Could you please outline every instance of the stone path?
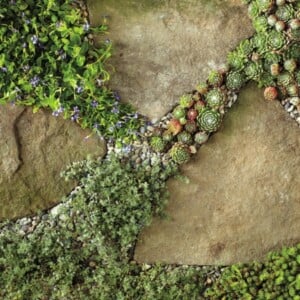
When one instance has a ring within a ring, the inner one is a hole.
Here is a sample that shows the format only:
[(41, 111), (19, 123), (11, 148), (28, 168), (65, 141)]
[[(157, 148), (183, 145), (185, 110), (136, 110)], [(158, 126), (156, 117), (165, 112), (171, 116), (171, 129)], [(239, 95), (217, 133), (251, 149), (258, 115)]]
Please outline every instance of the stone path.
[(171, 194), (170, 202), (166, 212), (170, 216), (169, 220), (156, 219), (151, 226), (142, 232), (136, 249), (135, 258), (140, 262), (159, 262), (207, 265), (212, 264), (229, 264), (240, 261), (244, 262), (262, 258), (269, 250), (300, 241), (300, 138), (298, 125), (290, 119), (278, 102), (267, 102), (263, 99), (262, 92), (251, 85), (242, 92), (237, 103), (226, 116), (223, 126), (182, 170), (190, 179), (189, 185), (172, 180), (168, 183)]
[(100, 156), (104, 155), (106, 151), (105, 143), (95, 136), (88, 139), (83, 139), (91, 132), (87, 130), (83, 130), (77, 125), (69, 120), (65, 120), (51, 116), (51, 113), (47, 111), (40, 111), (34, 115), (30, 108), (18, 107), (7, 105), (5, 106), (1, 105), (0, 110), (0, 200), (1, 207), (0, 212), (0, 219), (9, 218), (14, 218), (35, 213), (40, 209), (45, 209), (50, 207), (59, 202), (63, 196), (70, 192), (75, 183), (67, 183), (62, 180), (59, 175), (62, 170), (71, 162), (85, 159), (88, 154)]

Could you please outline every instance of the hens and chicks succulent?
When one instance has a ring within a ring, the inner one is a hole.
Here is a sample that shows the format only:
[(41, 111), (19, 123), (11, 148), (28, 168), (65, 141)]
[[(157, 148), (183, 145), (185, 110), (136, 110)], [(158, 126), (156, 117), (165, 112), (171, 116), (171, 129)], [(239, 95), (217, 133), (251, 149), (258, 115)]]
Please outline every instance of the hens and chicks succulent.
[(161, 131), (160, 135), (150, 137), (150, 144), (155, 152), (167, 151), (173, 161), (179, 164), (187, 162), (191, 155), (190, 147), (201, 145), (206, 142), (211, 134), (219, 129), (222, 121), (229, 93), (236, 93), (250, 80), (257, 82), (259, 87), (265, 88), (264, 93), (265, 99), (270, 101), (285, 98), (299, 99), (300, 69), (300, 1), (290, 0), (242, 0), (248, 7), (248, 14), (252, 20), (255, 33), (251, 38), (243, 40), (235, 49), (228, 54), (226, 70), (212, 70), (206, 81), (199, 84), (192, 93), (184, 95), (179, 99), (179, 104), (172, 110), (172, 118), (168, 124), (168, 128)]

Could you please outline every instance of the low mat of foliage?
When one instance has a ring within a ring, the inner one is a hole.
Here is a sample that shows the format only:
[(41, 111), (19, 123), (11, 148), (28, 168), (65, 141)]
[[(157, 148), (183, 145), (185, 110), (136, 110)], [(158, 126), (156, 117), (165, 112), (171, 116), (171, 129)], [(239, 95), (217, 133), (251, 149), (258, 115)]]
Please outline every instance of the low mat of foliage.
[(296, 247), (285, 248), (280, 252), (270, 252), (265, 263), (254, 263), (242, 265), (234, 265), (226, 269), (221, 278), (214, 286), (206, 291), (205, 296), (209, 299), (215, 300), (213, 299), (231, 300), (235, 299), (252, 300), (250, 299), (265, 300), (271, 299), (282, 300), (291, 299), (296, 300), (300, 300), (300, 243)]
[(51, 108), (56, 116), (61, 114), (79, 123), (83, 127), (89, 127), (103, 135), (116, 138), (133, 137), (133, 131), (138, 128), (140, 122), (138, 118), (133, 118), (134, 114), (129, 105), (119, 103), (119, 96), (113, 93), (104, 84), (109, 78), (109, 74), (104, 68), (104, 64), (111, 54), (111, 45), (110, 41), (103, 42), (99, 48), (94, 47), (90, 37), (96, 33), (100, 34), (106, 31), (106, 24), (93, 29), (82, 15), (81, 10), (70, 0), (0, 0), (0, 104), (12, 102), (22, 105), (32, 106), (35, 111), (41, 108)]
[(80, 186), (63, 201), (72, 201), (68, 208), (62, 206), (58, 214), (49, 214), (47, 222), (42, 223), (34, 232), (24, 237), (14, 230), (13, 223), (4, 223), (12, 229), (3, 231), (0, 237), (0, 297), (5, 300), (18, 299), (75, 299), (100, 299), (160, 299), (164, 300), (185, 299), (299, 299), (300, 285), (300, 246), (283, 249), (281, 253), (271, 253), (265, 263), (254, 263), (246, 265), (234, 265), (226, 269), (219, 280), (204, 293), (206, 276), (203, 269), (195, 267), (180, 267), (157, 265), (137, 265), (132, 258), (137, 235), (144, 226), (150, 223), (151, 215), (162, 213), (166, 198), (165, 182), (168, 177), (177, 173), (177, 169), (174, 164), (164, 168), (158, 165), (150, 169), (142, 166), (135, 168), (129, 163), (125, 164), (113, 157), (102, 162), (89, 160), (74, 164), (65, 173), (66, 179), (76, 179)]
[(195, 299), (203, 290), (204, 275), (195, 268), (154, 266), (150, 267), (137, 265), (131, 262), (132, 251), (134, 247), (138, 233), (142, 227), (149, 224), (152, 214), (161, 212), (165, 202), (165, 182), (167, 177), (177, 172), (175, 166), (170, 166), (165, 169), (157, 166), (149, 170), (142, 166), (136, 169), (129, 164), (123, 164), (118, 160), (113, 158), (102, 162), (88, 161), (76, 164), (67, 170), (65, 177), (78, 180), (80, 187), (65, 200), (73, 199), (70, 208), (61, 210), (58, 216), (49, 216), (48, 223), (37, 227), (33, 234), (23, 237), (16, 232), (4, 231), (0, 239), (0, 298), (9, 300), (14, 299), (75, 299), (105, 299)]

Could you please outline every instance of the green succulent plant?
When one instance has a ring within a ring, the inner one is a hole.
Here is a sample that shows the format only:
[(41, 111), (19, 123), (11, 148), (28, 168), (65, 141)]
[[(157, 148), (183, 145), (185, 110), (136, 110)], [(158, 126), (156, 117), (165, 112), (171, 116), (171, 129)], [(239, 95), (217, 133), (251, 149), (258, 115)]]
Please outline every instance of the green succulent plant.
[(261, 12), (265, 12), (269, 10), (273, 6), (274, 2), (273, 0), (256, 0), (257, 6), (258, 4), (259, 9)]
[(284, 63), (284, 69), (292, 73), (297, 67), (297, 63), (295, 59), (287, 59), (289, 60), (285, 60)]
[(197, 130), (197, 125), (195, 121), (188, 120), (184, 127), (187, 132), (192, 133), (196, 132)]
[(186, 131), (183, 131), (177, 135), (177, 139), (179, 143), (180, 142), (187, 145), (191, 145), (193, 141), (193, 139), (191, 133), (190, 133)]
[(197, 117), (197, 121), (200, 129), (206, 132), (215, 132), (219, 127), (221, 123), (222, 119), (222, 117), (220, 113), (214, 110), (212, 110), (207, 108)]
[(246, 77), (247, 79), (258, 80), (263, 72), (263, 68), (261, 62), (249, 62), (245, 67), (244, 72), (245, 70)]
[(230, 68), (234, 70), (241, 70), (246, 62), (247, 62), (247, 58), (242, 54), (238, 51), (236, 50), (228, 53), (227, 58), (227, 62)]
[(258, 87), (260, 88), (270, 86), (274, 86), (275, 84), (275, 79), (273, 75), (269, 72), (264, 71), (260, 76), (257, 82), (258, 83)]
[(196, 133), (194, 137), (194, 141), (198, 144), (200, 144), (200, 145), (205, 143), (208, 140), (209, 136), (207, 133), (203, 132), (200, 132)]
[(185, 116), (186, 114), (185, 108), (184, 108), (180, 105), (179, 105), (175, 107), (172, 113), (172, 114), (174, 118), (179, 119)]
[(265, 33), (256, 33), (252, 39), (254, 47), (259, 54), (263, 54), (268, 51), (267, 36)]
[(203, 95), (207, 93), (208, 89), (208, 87), (207, 83), (203, 82), (201, 82), (196, 86), (196, 90), (200, 93), (199, 94)]
[(223, 76), (219, 71), (215, 70), (211, 71), (208, 77), (208, 80), (207, 80), (209, 84), (217, 87), (221, 86), (223, 82)]
[(264, 67), (265, 65), (266, 69), (269, 69), (269, 67), (271, 64), (280, 63), (282, 62), (282, 58), (283, 59), (281, 54), (274, 52), (268, 52), (263, 55), (264, 60)]
[(286, 88), (287, 92), (289, 96), (294, 97), (298, 96), (299, 89), (297, 84), (290, 84), (292, 85), (288, 85)]
[(247, 39), (242, 41), (241, 41), (237, 48), (237, 51), (241, 57), (245, 57), (246, 58), (252, 53), (253, 49), (253, 44), (252, 39)]
[(252, 22), (254, 28), (256, 32), (265, 32), (267, 31), (269, 27), (268, 20), (265, 16), (259, 16), (253, 20), (253, 24)]
[(289, 45), (284, 54), (285, 59), (294, 59), (299, 60), (300, 58), (300, 44), (294, 42)]
[(226, 78), (226, 87), (230, 90), (239, 90), (246, 82), (246, 77), (243, 71), (235, 71), (233, 72), (229, 72)]
[(276, 11), (276, 15), (279, 19), (284, 21), (287, 22), (292, 19), (293, 19), (295, 15), (295, 11), (292, 5), (291, 4), (287, 4), (285, 5), (279, 6)]
[(299, 40), (300, 42), (300, 28), (296, 28), (298, 29), (291, 29), (290, 34), (291, 39), (298, 42)]
[(178, 142), (173, 145), (169, 152), (169, 154), (171, 158), (174, 162), (178, 164), (182, 164), (188, 162), (191, 156), (190, 151), (188, 146), (180, 142)]
[(267, 41), (268, 49), (271, 50), (278, 50), (282, 48), (286, 44), (286, 40), (285, 35), (281, 32), (279, 32), (275, 30), (271, 30), (268, 34)]
[(277, 84), (281, 86), (287, 87), (288, 86), (293, 83), (293, 79), (292, 75), (288, 72), (284, 72), (280, 74), (277, 77)]
[(167, 143), (171, 141), (172, 141), (173, 137), (174, 137), (172, 133), (170, 131), (166, 130), (167, 131), (164, 131), (162, 135), (162, 139)]
[(162, 152), (164, 149), (166, 145), (166, 141), (161, 137), (157, 136), (152, 136), (154, 137), (151, 137), (150, 141), (150, 145), (153, 150), (157, 152)]
[(193, 103), (194, 102), (191, 95), (184, 95), (180, 97), (179, 101), (179, 105), (183, 108), (189, 108)]
[(206, 96), (206, 102), (209, 107), (213, 109), (217, 109), (221, 106), (225, 104), (226, 96), (222, 90), (218, 88), (216, 88), (209, 91)]
[(261, 12), (260, 9), (260, 8), (257, 2), (255, 1), (253, 1), (249, 3), (248, 10), (248, 14), (251, 19), (253, 19), (259, 16)]
[(300, 70), (297, 70), (295, 73), (295, 77), (296, 81), (298, 84), (299, 86), (300, 84)]

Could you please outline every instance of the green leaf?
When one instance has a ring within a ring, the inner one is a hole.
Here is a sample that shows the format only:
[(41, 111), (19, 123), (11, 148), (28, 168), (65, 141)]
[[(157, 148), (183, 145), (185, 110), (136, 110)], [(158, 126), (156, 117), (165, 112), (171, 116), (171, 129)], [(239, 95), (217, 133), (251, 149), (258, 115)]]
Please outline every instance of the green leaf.
[(85, 61), (85, 57), (83, 56), (77, 56), (76, 58), (76, 62), (79, 67), (82, 67), (84, 65)]

